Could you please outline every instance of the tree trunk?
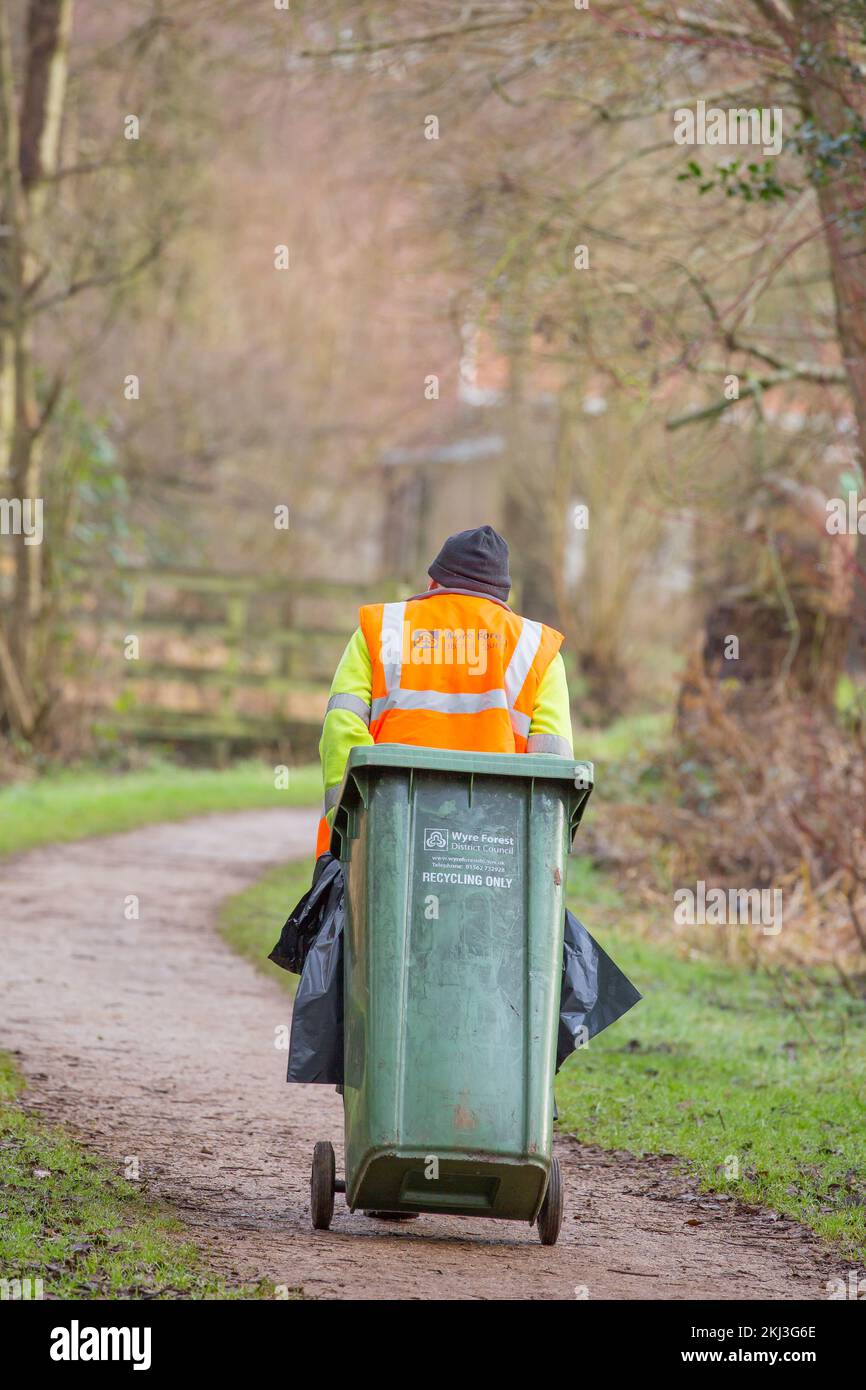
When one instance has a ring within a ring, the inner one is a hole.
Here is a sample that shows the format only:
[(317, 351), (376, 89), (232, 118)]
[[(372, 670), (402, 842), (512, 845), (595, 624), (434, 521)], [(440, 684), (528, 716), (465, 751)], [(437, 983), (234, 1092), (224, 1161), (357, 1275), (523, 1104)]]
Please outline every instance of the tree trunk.
[[(20, 116), (17, 111), (6, 0), (0, 0), (0, 113), (3, 129), (0, 217), (4, 230), (0, 243), (0, 480), (18, 502), (43, 503), (40, 425), (28, 290), (38, 269), (30, 246), (46, 244), (40, 225), (45, 216), (45, 181), (57, 171), (73, 0), (30, 0), (27, 14), (25, 70)], [(14, 590), (4, 623), (4, 659), (0, 672), (6, 717), (18, 732), (30, 737), (46, 695), (39, 688), (40, 634), (45, 608), (43, 543), (28, 544), (24, 533), (12, 536), (14, 560)]]
[[(849, 134), (851, 140), (842, 153), (840, 167), (823, 170), (813, 163), (835, 303), (836, 325), (858, 427), (861, 460), (866, 460), (866, 227), (863, 216), (866, 199), (866, 149), (861, 139), (866, 123), (866, 84), (861, 74), (852, 69), (854, 57), (836, 8), (809, 0), (797, 0), (792, 9), (796, 25), (797, 57), (795, 72), (803, 114), (812, 119), (819, 132), (837, 141)], [(848, 662), (861, 668), (866, 664), (866, 535), (859, 535), (854, 559), (855, 569)], [(847, 66), (845, 59), (852, 58), (852, 67)]]

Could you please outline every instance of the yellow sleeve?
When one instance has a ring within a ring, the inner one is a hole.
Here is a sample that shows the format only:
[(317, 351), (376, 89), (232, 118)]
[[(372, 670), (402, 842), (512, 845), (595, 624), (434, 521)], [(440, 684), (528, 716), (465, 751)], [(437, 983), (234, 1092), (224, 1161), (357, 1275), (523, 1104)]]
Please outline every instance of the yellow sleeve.
[(561, 653), (557, 653), (540, 682), (533, 711), (527, 747), (527, 753), (549, 753), (565, 757), (573, 757), (573, 738), (571, 725), (570, 704), (565, 668)]
[(325, 795), (325, 815), (331, 820), (350, 751), (356, 745), (371, 745), (374, 741), (368, 730), (372, 692), (372, 670), (369, 652), (362, 632), (359, 627), (349, 640), (337, 668), (331, 687), (319, 747)]

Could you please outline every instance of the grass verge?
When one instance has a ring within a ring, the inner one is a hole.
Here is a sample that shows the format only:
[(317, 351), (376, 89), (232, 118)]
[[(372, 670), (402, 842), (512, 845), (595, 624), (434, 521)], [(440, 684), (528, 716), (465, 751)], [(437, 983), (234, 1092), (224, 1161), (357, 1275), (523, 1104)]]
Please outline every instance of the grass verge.
[(149, 823), (170, 821), (212, 812), (315, 804), (321, 799), (321, 771), (311, 765), (291, 769), (288, 788), (279, 790), (274, 787), (274, 769), (263, 762), (245, 761), (224, 769), (196, 769), (158, 762), (141, 771), (122, 773), (99, 771), (66, 771), (0, 788), (0, 857), (48, 843), (65, 842), (132, 829)]
[(293, 994), (299, 979), (266, 959), (278, 939), (283, 924), (289, 913), (310, 886), (314, 862), (313, 856), (274, 868), (247, 889), (228, 899), (221, 905), (218, 922), (220, 932), (229, 945), (264, 974), (270, 977)]
[(679, 959), (669, 950), (624, 936), (605, 933), (601, 942), (641, 990), (645, 999), (623, 1019), (568, 1060), (556, 1084), (561, 1129), (606, 1149), (681, 1155), (705, 1188), (735, 1193), (738, 1198), (798, 1219), (835, 1243), (852, 1259), (866, 1259), (866, 1136), (861, 1120), (866, 1102), (866, 1023), (860, 1002), (840, 990), (837, 981), (790, 972), (774, 975), (705, 961)]
[[(94, 1157), (75, 1142), (24, 1113), (14, 1101), (23, 1083), (9, 1057), (0, 1053), (0, 1282), (0, 1297), (22, 1296), (13, 1281), (42, 1280), (41, 1296), (54, 1299), (135, 1299), (139, 1298), (264, 1299), (279, 1295), (273, 1284), (230, 1286), (208, 1273), (196, 1248), (182, 1238), (182, 1227), (147, 1197), (135, 1183), (124, 1180), (104, 1160)], [(302, 1297), (301, 1290), (279, 1290), (280, 1297)], [(30, 1296), (40, 1296), (38, 1286), (30, 1285)]]

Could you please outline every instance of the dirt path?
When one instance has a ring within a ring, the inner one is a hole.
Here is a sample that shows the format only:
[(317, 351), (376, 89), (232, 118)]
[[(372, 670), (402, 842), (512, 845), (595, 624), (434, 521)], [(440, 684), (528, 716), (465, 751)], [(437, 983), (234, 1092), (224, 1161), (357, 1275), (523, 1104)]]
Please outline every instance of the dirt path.
[[(798, 1225), (740, 1209), (733, 1200), (700, 1197), (669, 1160), (639, 1161), (557, 1141), (566, 1176), (567, 1215), (559, 1245), (546, 1249), (524, 1224), (471, 1222), (428, 1215), (410, 1226), (388, 1227), (348, 1212), (340, 1197), (332, 1231), (314, 1234), (308, 1223), (308, 1179), (311, 1148), (316, 1138), (332, 1138), (341, 1164), (341, 1103), (330, 1088), (285, 1086), (286, 1052), (275, 1047), (276, 1030), (289, 1022), (289, 997), (229, 951), (213, 931), (217, 904), (278, 861), (308, 852), (315, 827), (312, 811), (269, 811), (217, 816), (34, 852), (0, 865), (2, 932), (0, 1046), (16, 1053), (30, 1083), (25, 1102), (119, 1164), (134, 1154), (150, 1190), (173, 1204), (216, 1268), (227, 1275), (304, 1287), (308, 1295), (346, 1298), (575, 1299), (823, 1298), (824, 1282), (841, 1267)], [(139, 896), (139, 921), (125, 920), (124, 903), (130, 893)]]

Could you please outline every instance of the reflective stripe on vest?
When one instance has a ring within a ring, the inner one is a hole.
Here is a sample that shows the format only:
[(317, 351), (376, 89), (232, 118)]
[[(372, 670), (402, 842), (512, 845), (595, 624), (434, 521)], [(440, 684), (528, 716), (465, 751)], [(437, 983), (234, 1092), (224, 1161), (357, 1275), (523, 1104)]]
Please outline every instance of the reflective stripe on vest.
[(384, 675), (386, 691), (390, 692), (399, 688), (401, 675), (403, 635), (406, 606), (406, 601), (386, 603), (383, 607), (380, 658)]
[(326, 714), (333, 710), (346, 710), (355, 714), (369, 726), (371, 715), (370, 705), (360, 697), (349, 693), (336, 693), (329, 698), (326, 708)]
[(528, 737), (526, 752), (536, 754), (550, 754), (562, 757), (571, 758), (573, 755), (571, 747), (566, 739), (560, 735), (540, 734), (535, 734)]
[(402, 652), (406, 601), (383, 604), (381, 639), (381, 661), (387, 694), (372, 701), (369, 718), (376, 721), (391, 709), (425, 711), (448, 714), (455, 713), (477, 713), (496, 708), (508, 709), (514, 731), (523, 739), (528, 736), (532, 718), (514, 707), (531, 669), (542, 639), (542, 624), (523, 618), (520, 635), (504, 675), (504, 687), (480, 693), (461, 693), (401, 690)]
[(508, 709), (506, 694), (503, 689), (494, 689), (490, 691), (477, 693), (462, 693), (407, 690), (398, 688), (390, 691), (388, 695), (372, 701), (372, 719), (377, 719), (390, 709), (409, 710), (419, 710), (443, 713), (462, 713), (471, 714), (497, 708)]
[(515, 704), (531, 668), (541, 642), (542, 626), (533, 620), (523, 619), (521, 632), (504, 676), (505, 691), (509, 708), (513, 711)]

